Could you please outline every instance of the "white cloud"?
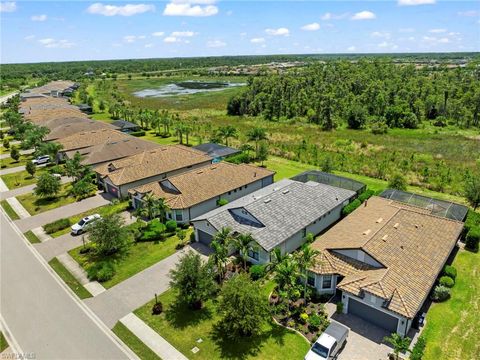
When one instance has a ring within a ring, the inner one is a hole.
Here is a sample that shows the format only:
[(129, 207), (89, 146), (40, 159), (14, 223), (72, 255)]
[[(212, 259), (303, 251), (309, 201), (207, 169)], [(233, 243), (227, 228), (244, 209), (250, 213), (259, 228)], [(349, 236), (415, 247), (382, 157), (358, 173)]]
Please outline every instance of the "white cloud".
[(437, 41), (440, 43), (449, 43), (450, 41), (448, 38), (444, 37), (445, 38), (441, 38)]
[(148, 43), (143, 46), (146, 48), (150, 48), (154, 47), (154, 44), (152, 43)]
[(87, 8), (87, 12), (91, 14), (97, 14), (107, 16), (114, 16), (118, 15), (123, 16), (130, 16), (156, 10), (155, 9), (155, 6), (148, 4), (127, 4), (123, 6), (109, 5), (105, 5), (101, 3), (96, 3), (91, 5)]
[(137, 38), (137, 36), (133, 35), (126, 35), (128, 36), (124, 36), (123, 39), (124, 42), (131, 43), (135, 42)]
[(163, 41), (166, 43), (173, 43), (178, 42), (181, 40), (177, 38), (172, 36), (167, 36), (169, 37), (165, 37)]
[(214, 5), (216, 1), (214, 0), (171, 0), (166, 6), (163, 12), (163, 15), (168, 16), (186, 16), (199, 17), (212, 16), (218, 14), (218, 7)]
[(469, 17), (475, 17), (480, 15), (480, 12), (475, 10), (470, 10), (468, 11), (463, 11), (456, 13), (460, 16)]
[(0, 2), (0, 12), (13, 12), (17, 10), (16, 2)]
[(216, 48), (225, 47), (227, 44), (224, 42), (220, 40), (212, 40), (207, 42), (207, 47), (212, 48)]
[(265, 42), (265, 39), (261, 37), (259, 38), (253, 38), (249, 41), (252, 43), (256, 44), (260, 44)]
[(355, 51), (356, 49), (356, 47), (355, 46), (351, 46), (347, 48), (347, 51)]
[(33, 40), (35, 37), (35, 35), (27, 35), (29, 36), (25, 36), (24, 39), (25, 40)]
[(191, 31), (175, 31), (171, 33), (171, 36), (178, 37), (191, 37), (195, 35), (196, 35), (196, 33)]
[(370, 34), (372, 37), (381, 38), (389, 39), (391, 36), (392, 35), (388, 32), (384, 31), (375, 31)]
[(379, 44), (378, 43), (378, 47), (382, 47), (382, 48), (390, 46), (389, 45), (389, 43), (388, 43), (384, 41), (385, 42), (383, 42)]
[(436, 0), (398, 0), (398, 5), (403, 6), (411, 6), (424, 5), (435, 4), (436, 2)]
[(163, 32), (153, 32), (151, 35), (155, 37), (160, 37), (164, 36), (165, 33)]
[(167, 43), (178, 43), (182, 42), (187, 44), (191, 42), (190, 41), (183, 38), (189, 38), (194, 36), (198, 34), (192, 31), (174, 31), (168, 36), (164, 38), (164, 42)]
[(37, 41), (46, 48), (70, 48), (76, 45), (72, 42), (64, 39), (60, 40), (58, 40), (51, 38), (44, 38)]
[(230, 10), (226, 12), (226, 15), (229, 16), (233, 15), (233, 11), (231, 10)]
[(448, 30), (444, 29), (430, 29), (429, 32), (432, 33), (444, 33)]
[(314, 23), (308, 24), (305, 25), (301, 27), (302, 30), (307, 31), (315, 31), (320, 29), (320, 24), (315, 22)]
[(288, 28), (282, 27), (281, 28), (275, 29), (271, 29), (269, 28), (264, 31), (269, 35), (276, 36), (289, 36), (290, 33)]
[(247, 35), (247, 33), (245, 32), (243, 32), (239, 34), (241, 35), (239, 36), (243, 37)]
[(31, 20), (34, 21), (42, 22), (47, 20), (47, 15), (43, 14), (41, 15), (35, 15), (31, 16)]
[(321, 16), (321, 20), (326, 20), (324, 21), (333, 20), (339, 20), (345, 18), (350, 14), (346, 13), (340, 14), (335, 14), (328, 12)]
[(351, 18), (351, 20), (371, 20), (376, 18), (376, 16), (373, 12), (369, 11), (360, 11), (362, 12), (355, 13)]

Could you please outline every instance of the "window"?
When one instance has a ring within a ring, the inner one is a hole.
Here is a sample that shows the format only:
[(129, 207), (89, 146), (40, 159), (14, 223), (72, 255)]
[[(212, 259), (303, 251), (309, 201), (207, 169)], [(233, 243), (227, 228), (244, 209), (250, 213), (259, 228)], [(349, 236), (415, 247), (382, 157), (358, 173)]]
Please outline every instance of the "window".
[(332, 285), (332, 275), (325, 275), (323, 276), (322, 285), (322, 289), (330, 289)]
[(249, 257), (258, 261), (259, 259), (259, 253), (258, 249), (251, 249), (248, 251), (248, 255)]
[(302, 237), (305, 238), (307, 234), (307, 230), (305, 227), (302, 231)]
[(307, 277), (307, 284), (311, 286), (315, 287), (315, 274), (310, 272), (308, 272)]
[(176, 210), (175, 213), (175, 220), (178, 221), (183, 221), (183, 215), (181, 210)]

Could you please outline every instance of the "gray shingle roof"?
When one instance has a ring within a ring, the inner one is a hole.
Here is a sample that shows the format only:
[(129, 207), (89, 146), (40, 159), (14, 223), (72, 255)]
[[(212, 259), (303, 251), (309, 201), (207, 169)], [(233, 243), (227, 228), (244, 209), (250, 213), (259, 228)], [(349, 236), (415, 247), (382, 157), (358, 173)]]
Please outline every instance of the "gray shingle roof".
[(194, 147), (194, 148), (201, 151), (214, 158), (221, 157), (226, 157), (240, 152), (240, 150), (222, 145), (214, 143), (205, 143), (195, 146)]
[[(303, 183), (287, 179), (275, 183), (217, 209), (207, 213), (193, 220), (194, 222), (200, 220), (207, 220), (217, 229), (229, 226), (234, 232), (243, 233), (250, 233), (257, 242), (261, 246), (268, 252), (304, 228), (348, 199), (354, 196), (356, 192), (314, 182)], [(232, 214), (231, 210), (239, 208), (246, 211), (260, 222), (263, 226), (256, 226), (252, 223), (242, 222)]]

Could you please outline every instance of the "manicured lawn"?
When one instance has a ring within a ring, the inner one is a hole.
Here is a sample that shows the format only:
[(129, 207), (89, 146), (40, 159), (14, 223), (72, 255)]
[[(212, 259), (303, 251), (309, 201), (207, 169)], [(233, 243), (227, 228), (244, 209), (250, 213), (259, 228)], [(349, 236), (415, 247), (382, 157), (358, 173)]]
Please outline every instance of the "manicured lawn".
[(68, 190), (70, 189), (71, 184), (63, 184), (61, 190), (57, 196), (53, 198), (39, 198), (32, 193), (28, 193), (17, 197), (18, 200), (31, 215), (34, 215), (50, 210), (69, 204), (76, 202), (76, 198), (68, 194)]
[[(0, 165), (1, 169), (4, 169), (17, 167), (25, 165), (28, 160), (29, 162), (32, 158), (32, 155), (20, 155), (20, 157), (18, 161), (13, 160), (11, 157), (6, 158), (0, 160)], [(9, 148), (8, 153), (11, 152)]]
[(25, 170), (9, 174), (3, 175), (1, 177), (5, 184), (9, 189), (15, 189), (34, 184), (36, 183), (37, 179), (42, 173), (48, 170), (41, 168), (43, 169), (37, 169), (37, 171), (33, 177)]
[(41, 242), (35, 234), (30, 230), (25, 233), (24, 234), (24, 235), (30, 243), (35, 244), (35, 243), (39, 243)]
[[(216, 304), (212, 301), (208, 301), (202, 310), (193, 311), (181, 305), (175, 305), (175, 294), (174, 290), (169, 290), (158, 297), (163, 304), (164, 312), (160, 315), (152, 315), (151, 312), (155, 299), (133, 312), (186, 356), (191, 359), (218, 359), (222, 358), (235, 359), (303, 359), (310, 346), (304, 338), (299, 335), (269, 321), (264, 327), (261, 334), (250, 338), (231, 340), (215, 327), (219, 320), (219, 316), (216, 312)], [(191, 349), (196, 346), (201, 350), (195, 354), (191, 353)], [(267, 282), (265, 297), (271, 288)], [(203, 342), (196, 342), (201, 338)]]
[(275, 177), (275, 181), (279, 181), (286, 178), (290, 178), (303, 172), (310, 170), (316, 170), (316, 167), (311, 165), (298, 162), (279, 157), (269, 156), (268, 160), (263, 163), (267, 168), (276, 172)]
[(68, 270), (61, 263), (56, 257), (49, 262), (49, 264), (53, 269), (81, 300), (82, 299), (92, 297), (88, 290), (84, 288)]
[(478, 359), (480, 351), (478, 333), (480, 326), (480, 283), (479, 279), (480, 269), (480, 254), (460, 250), (453, 263), (458, 273), (455, 285), (452, 289), (452, 298), (443, 303), (433, 304), (427, 315), (426, 327), (423, 333), (426, 338), (426, 348), (423, 360), (451, 360)]
[(106, 113), (96, 113), (91, 115), (90, 117), (95, 120), (102, 121), (108, 123), (114, 122), (113, 121), (109, 113), (105, 112)]
[[(123, 281), (175, 253), (179, 240), (175, 235), (162, 241), (148, 242), (134, 242), (129, 248), (126, 254), (114, 257), (116, 272), (112, 279), (102, 283), (105, 288), (109, 288)], [(102, 260), (97, 257), (89, 253), (83, 254), (80, 253), (81, 246), (68, 252), (85, 270), (97, 261)], [(189, 230), (186, 238), (189, 238), (191, 230)]]
[(0, 330), (0, 353), (4, 351), (8, 346), (8, 344), (2, 332)]
[(134, 334), (129, 330), (126, 326), (119, 322), (112, 328), (113, 332), (142, 360), (160, 360), (160, 358)]
[(0, 204), (8, 216), (9, 216), (11, 220), (17, 220), (21, 218), (18, 215), (6, 200), (2, 200), (0, 203)]

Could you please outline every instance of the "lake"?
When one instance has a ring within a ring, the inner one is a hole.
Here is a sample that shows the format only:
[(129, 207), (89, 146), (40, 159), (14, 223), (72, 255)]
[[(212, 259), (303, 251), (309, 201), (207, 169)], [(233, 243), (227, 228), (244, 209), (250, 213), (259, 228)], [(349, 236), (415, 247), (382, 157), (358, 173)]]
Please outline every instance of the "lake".
[(247, 84), (243, 83), (217, 82), (197, 81), (184, 81), (160, 86), (156, 88), (149, 88), (134, 92), (133, 95), (141, 98), (156, 97), (166, 97), (182, 95), (188, 95), (198, 93), (220, 91), (233, 87), (243, 86)]

